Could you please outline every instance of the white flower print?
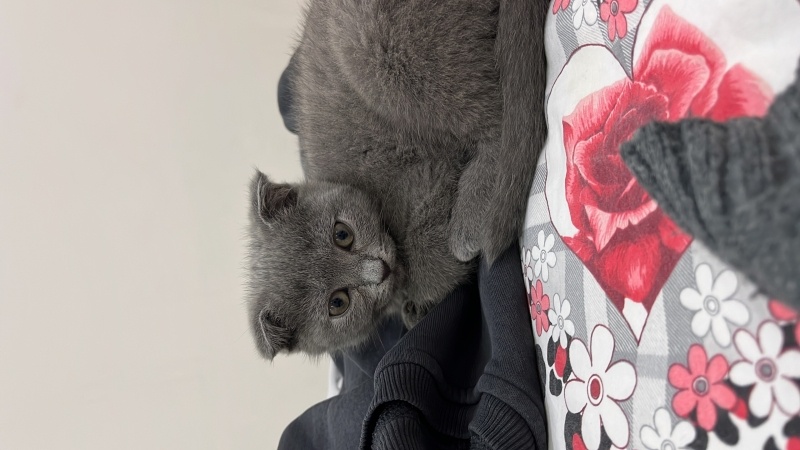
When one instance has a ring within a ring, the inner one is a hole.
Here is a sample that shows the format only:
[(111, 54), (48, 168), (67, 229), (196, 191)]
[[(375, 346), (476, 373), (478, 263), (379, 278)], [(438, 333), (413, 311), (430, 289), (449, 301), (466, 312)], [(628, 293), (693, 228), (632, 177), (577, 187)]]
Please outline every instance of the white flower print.
[(525, 285), (527, 291), (530, 292), (530, 286), (532, 285), (535, 278), (534, 273), (532, 262), (532, 255), (530, 249), (525, 249), (523, 260), (523, 272), (527, 282)]
[(601, 440), (601, 424), (605, 429), (606, 433), (616, 447), (626, 448), (629, 440), (629, 426), (628, 419), (618, 403), (631, 397), (636, 385), (636, 373), (632, 364), (624, 360), (611, 364), (615, 343), (611, 331), (603, 325), (596, 325), (590, 339), (591, 352), (588, 351), (584, 343), (576, 338), (569, 346), (569, 357), (575, 377), (566, 384), (564, 393), (567, 407), (570, 412), (582, 415), (581, 423), (583, 440), (588, 450), (597, 450)]
[(553, 328), (552, 339), (555, 342), (559, 342), (561, 347), (567, 349), (567, 336), (573, 336), (575, 332), (574, 324), (571, 320), (567, 319), (571, 311), (571, 306), (569, 300), (565, 299), (562, 302), (558, 293), (553, 296), (551, 307), (548, 312), (548, 318)]
[(729, 374), (732, 383), (741, 386), (755, 385), (749, 397), (749, 408), (755, 417), (765, 417), (769, 415), (774, 402), (786, 415), (794, 415), (800, 413), (800, 393), (797, 386), (790, 378), (800, 378), (800, 351), (792, 349), (780, 353), (784, 343), (784, 333), (775, 322), (764, 322), (759, 326), (757, 339), (746, 330), (740, 330), (734, 334), (734, 344), (743, 358), (731, 366)]
[(643, 426), (640, 435), (642, 444), (649, 450), (685, 450), (689, 449), (688, 445), (695, 440), (696, 434), (695, 428), (688, 421), (680, 421), (673, 429), (670, 412), (665, 408), (660, 408), (655, 412), (654, 419), (655, 428), (648, 426)]
[(557, 259), (555, 253), (551, 251), (555, 243), (555, 239), (553, 234), (549, 234), (545, 240), (545, 232), (540, 229), (538, 236), (538, 245), (533, 247), (531, 251), (532, 258), (536, 258), (534, 265), (534, 273), (537, 277), (541, 275), (543, 281), (547, 282), (549, 278), (549, 268), (555, 267)]
[(731, 342), (731, 333), (728, 323), (741, 326), (747, 323), (750, 317), (749, 311), (743, 303), (730, 297), (737, 291), (738, 282), (735, 274), (729, 270), (723, 270), (715, 280), (711, 267), (707, 264), (700, 264), (695, 271), (697, 289), (689, 288), (683, 289), (680, 295), (681, 304), (686, 308), (692, 311), (696, 311), (691, 323), (691, 329), (695, 335), (702, 338), (707, 335), (710, 329), (715, 340), (721, 347), (728, 347)]
[(573, 12), (573, 25), (576, 30), (580, 28), (584, 22), (588, 25), (593, 25), (597, 22), (598, 14), (597, 7), (594, 0), (573, 0), (571, 8)]

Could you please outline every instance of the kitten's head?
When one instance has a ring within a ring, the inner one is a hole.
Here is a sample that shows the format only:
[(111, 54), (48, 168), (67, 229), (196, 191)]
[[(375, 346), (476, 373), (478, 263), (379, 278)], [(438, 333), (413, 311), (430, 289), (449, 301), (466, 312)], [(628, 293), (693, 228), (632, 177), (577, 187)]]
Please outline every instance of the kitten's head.
[(326, 183), (307, 183), (296, 185), (272, 183), (262, 172), (257, 172), (251, 184), (251, 196), (249, 308), (251, 324), (258, 349), (266, 359), (271, 359), (280, 351), (301, 351), (313, 355), (358, 345), (367, 339), (390, 306), (392, 297), (402, 282), (402, 269), (396, 257), (396, 245), (381, 222), (379, 206), (363, 192), (345, 185)]

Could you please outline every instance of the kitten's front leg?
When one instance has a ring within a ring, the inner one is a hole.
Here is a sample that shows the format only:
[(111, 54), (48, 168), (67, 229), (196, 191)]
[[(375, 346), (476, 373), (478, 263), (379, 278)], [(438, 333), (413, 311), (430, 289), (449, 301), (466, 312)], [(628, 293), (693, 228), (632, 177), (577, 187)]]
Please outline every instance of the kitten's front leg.
[(423, 304), (419, 304), (409, 299), (402, 305), (401, 314), (403, 322), (407, 329), (411, 329), (425, 317), (435, 304), (432, 302), (426, 302)]
[(460, 261), (467, 262), (478, 256), (482, 248), (482, 235), (488, 204), (494, 193), (494, 182), (496, 178), (497, 164), (495, 160), (498, 150), (487, 148), (493, 144), (484, 143), (479, 145), (475, 156), (461, 175), (454, 204), (451, 213), (449, 237), (449, 247), (453, 255)]
[[(414, 297), (410, 296), (407, 290), (402, 290), (401, 292), (397, 292), (393, 300), (393, 305), (387, 313), (393, 315), (399, 313), (407, 330), (413, 328), (418, 322), (422, 320), (436, 303), (428, 299), (423, 299), (425, 296), (414, 295)], [(417, 299), (416, 301), (411, 298)]]
[(446, 242), (448, 227), (446, 221), (437, 224), (423, 223), (414, 231), (407, 248), (417, 250), (406, 255), (408, 271), (407, 296), (402, 304), (401, 313), (403, 320), (407, 327), (411, 328), (424, 318), (430, 310), (438, 304), (461, 283), (465, 280), (473, 268), (473, 264), (458, 261), (451, 254)]
[[(481, 149), (463, 175), (459, 185), (459, 197), (465, 196), (457, 201), (454, 219), (467, 221), (467, 233), (458, 241), (460, 235), (455, 234), (454, 254), (462, 260), (481, 252), (489, 265), (517, 238), (523, 224), (528, 195), (539, 155), (547, 134), (544, 112), (544, 94), (546, 82), (546, 64), (544, 46), (544, 25), (548, 15), (548, 2), (501, 0), (496, 41), (496, 54), (503, 98), (502, 118), (498, 144)], [(468, 189), (474, 185), (479, 185), (481, 190), (460, 192), (462, 188)], [(470, 205), (481, 215), (474, 214), (470, 217)], [(481, 200), (485, 209), (478, 209)]]

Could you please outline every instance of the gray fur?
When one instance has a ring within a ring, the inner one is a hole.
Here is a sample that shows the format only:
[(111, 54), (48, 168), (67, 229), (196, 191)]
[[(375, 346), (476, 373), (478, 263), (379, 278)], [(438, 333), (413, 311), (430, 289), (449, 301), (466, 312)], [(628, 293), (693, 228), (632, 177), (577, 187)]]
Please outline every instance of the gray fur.
[[(490, 263), (518, 237), (537, 158), (547, 133), (543, 110), (545, 75), (543, 29), (549, 3), (539, 0), (311, 0), (295, 59), (297, 66), (292, 85), (305, 182), (290, 186), (271, 183), (259, 171), (253, 183), (251, 310), (254, 331), (261, 351), (269, 359), (282, 350), (314, 354), (356, 346), (368, 338), (380, 318), (399, 309), (407, 325), (412, 326), (473, 271), (475, 257), (482, 254)], [(358, 263), (370, 258), (384, 259), (393, 273), (377, 286), (356, 278)], [(346, 287), (358, 293), (347, 313), (340, 317), (328, 317), (327, 300), (333, 291)], [(338, 219), (353, 227), (356, 243), (349, 253), (331, 243), (332, 226)]]

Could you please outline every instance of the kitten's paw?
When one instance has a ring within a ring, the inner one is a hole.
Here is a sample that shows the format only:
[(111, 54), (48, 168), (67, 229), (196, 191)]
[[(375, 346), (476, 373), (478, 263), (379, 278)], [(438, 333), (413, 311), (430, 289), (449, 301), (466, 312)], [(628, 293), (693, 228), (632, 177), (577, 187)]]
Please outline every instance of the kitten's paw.
[(525, 215), (525, 207), (527, 202), (519, 200), (515, 203), (506, 198), (494, 201), (488, 208), (487, 219), (483, 225), (481, 232), (481, 248), (484, 260), (490, 265), (514, 242), (519, 238)]
[(469, 217), (463, 217), (463, 214), (457, 214), (454, 208), (449, 241), (449, 248), (453, 255), (461, 262), (467, 262), (475, 258), (480, 253), (480, 248), (477, 237), (479, 234), (477, 228), (474, 223), (470, 222)]
[(483, 166), (478, 162), (474, 162), (466, 168), (459, 181), (458, 194), (451, 212), (450, 227), (449, 247), (453, 255), (461, 262), (467, 262), (478, 256), (482, 249), (481, 240), (483, 221), (492, 190), (491, 185), (491, 176), (487, 173), (488, 168)]
[(402, 307), (401, 314), (402, 319), (407, 329), (411, 329), (425, 317), (430, 309), (409, 300), (404, 303)]

